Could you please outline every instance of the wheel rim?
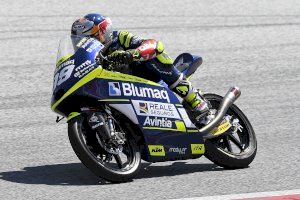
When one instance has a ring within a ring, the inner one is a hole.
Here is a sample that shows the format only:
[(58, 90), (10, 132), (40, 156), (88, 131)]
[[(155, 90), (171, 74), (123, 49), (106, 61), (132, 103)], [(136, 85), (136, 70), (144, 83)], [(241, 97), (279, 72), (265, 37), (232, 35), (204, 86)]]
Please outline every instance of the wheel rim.
[(130, 174), (138, 168), (139, 163), (139, 159), (136, 155), (136, 151), (134, 142), (126, 137), (127, 141), (124, 143), (122, 152), (116, 155), (110, 154), (103, 150), (98, 142), (99, 138), (96, 133), (91, 130), (87, 128), (87, 123), (86, 125), (83, 120), (82, 122), (78, 124), (79, 135), (82, 141), (82, 143), (96, 162), (107, 170), (119, 174)]
[[(230, 156), (239, 157), (245, 157), (243, 156), (253, 152), (252, 151), (256, 148), (252, 148), (256, 145), (256, 142), (252, 129), (249, 124), (247, 119), (241, 114), (241, 112), (236, 106), (232, 105), (228, 110), (226, 114), (232, 116), (232, 119), (238, 119), (240, 124), (242, 128), (242, 131), (238, 130), (239, 131), (234, 132), (234, 127), (230, 128), (227, 132), (219, 137), (212, 139), (211, 140), (218, 149), (224, 153)], [(220, 100), (216, 99), (208, 99), (210, 102), (213, 108), (218, 108), (220, 104)]]

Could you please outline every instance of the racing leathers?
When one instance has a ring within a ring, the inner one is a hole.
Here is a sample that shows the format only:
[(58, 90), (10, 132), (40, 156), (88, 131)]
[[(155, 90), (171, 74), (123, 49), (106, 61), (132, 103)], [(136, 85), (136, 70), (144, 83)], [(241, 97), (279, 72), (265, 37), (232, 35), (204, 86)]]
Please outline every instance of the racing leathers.
[(163, 80), (173, 91), (185, 100), (196, 114), (200, 117), (207, 113), (208, 109), (207, 103), (196, 90), (194, 90), (191, 84), (177, 68), (173, 66), (173, 61), (164, 51), (164, 46), (162, 42), (151, 39), (143, 39), (127, 31), (112, 31), (112, 39), (107, 52), (108, 58), (113, 61), (129, 64), (132, 69), (132, 73), (137, 76), (155, 81)]

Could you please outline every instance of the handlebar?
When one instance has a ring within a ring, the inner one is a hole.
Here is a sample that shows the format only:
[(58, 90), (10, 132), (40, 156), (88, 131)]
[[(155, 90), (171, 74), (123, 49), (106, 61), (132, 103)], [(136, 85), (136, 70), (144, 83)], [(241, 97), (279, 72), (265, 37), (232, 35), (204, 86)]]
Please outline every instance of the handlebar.
[(98, 52), (98, 53), (95, 59), (98, 65), (102, 65), (104, 68), (105, 64), (108, 64), (109, 67), (112, 63), (110, 60), (109, 61), (106, 55), (105, 57), (102, 53), (102, 51)]
[(95, 59), (96, 63), (106, 69), (116, 71), (120, 71), (128, 66), (129, 65), (123, 64), (119, 64), (117, 65), (112, 61), (108, 59), (108, 56), (104, 56), (103, 53), (103, 51), (99, 51)]

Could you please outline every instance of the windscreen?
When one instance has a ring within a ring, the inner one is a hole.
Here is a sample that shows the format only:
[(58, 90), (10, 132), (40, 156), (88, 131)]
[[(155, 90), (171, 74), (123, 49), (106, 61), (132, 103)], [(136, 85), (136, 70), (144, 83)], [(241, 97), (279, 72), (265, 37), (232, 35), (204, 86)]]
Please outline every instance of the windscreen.
[(56, 66), (68, 59), (70, 57), (75, 54), (75, 53), (79, 48), (81, 43), (83, 43), (80, 41), (86, 40), (86, 38), (74, 35), (71, 35), (63, 37), (60, 39), (59, 46), (57, 55)]
[(95, 59), (98, 54), (104, 47), (102, 43), (95, 39), (90, 37), (80, 37), (72, 35), (61, 38), (59, 45), (57, 57), (57, 62), (56, 67), (54, 72), (53, 89), (52, 105), (55, 104), (54, 108), (59, 104), (59, 100), (67, 93), (74, 85), (88, 74), (98, 67)]

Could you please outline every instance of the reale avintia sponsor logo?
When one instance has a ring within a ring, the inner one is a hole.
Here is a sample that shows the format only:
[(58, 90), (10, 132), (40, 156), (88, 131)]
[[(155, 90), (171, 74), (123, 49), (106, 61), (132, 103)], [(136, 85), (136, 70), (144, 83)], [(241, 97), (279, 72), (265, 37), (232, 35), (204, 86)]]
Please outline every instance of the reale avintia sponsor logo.
[(181, 119), (181, 118), (174, 104), (157, 102), (150, 101), (132, 100), (132, 102), (137, 113), (137, 115), (146, 116), (161, 117), (172, 118)]
[(147, 116), (143, 124), (143, 126), (159, 127), (164, 128), (172, 128), (172, 121), (167, 119), (168, 118), (157, 118), (159, 117), (152, 118), (148, 116), (148, 118)]
[(148, 103), (144, 102), (139, 102), (139, 109), (141, 113), (143, 113), (147, 114), (148, 112)]

